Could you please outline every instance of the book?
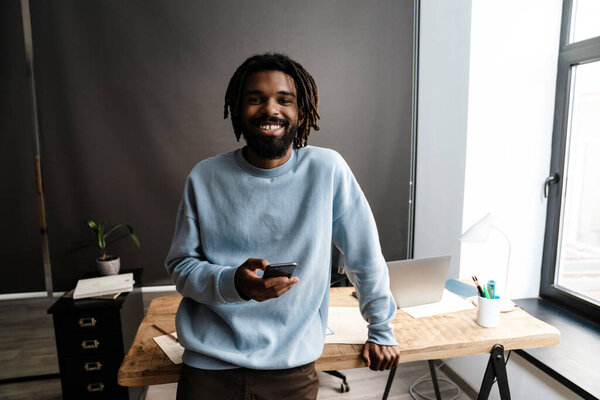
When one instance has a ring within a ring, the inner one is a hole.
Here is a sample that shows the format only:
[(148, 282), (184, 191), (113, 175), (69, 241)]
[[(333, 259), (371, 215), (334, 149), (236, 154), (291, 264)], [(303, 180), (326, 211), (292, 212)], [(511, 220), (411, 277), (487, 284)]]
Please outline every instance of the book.
[(133, 290), (134, 279), (133, 278), (133, 273), (126, 273), (128, 274), (123, 274), (100, 277), (96, 278), (82, 279), (78, 280), (76, 287), (73, 293), (73, 300), (100, 296), (112, 295), (114, 299), (116, 293), (129, 292)]

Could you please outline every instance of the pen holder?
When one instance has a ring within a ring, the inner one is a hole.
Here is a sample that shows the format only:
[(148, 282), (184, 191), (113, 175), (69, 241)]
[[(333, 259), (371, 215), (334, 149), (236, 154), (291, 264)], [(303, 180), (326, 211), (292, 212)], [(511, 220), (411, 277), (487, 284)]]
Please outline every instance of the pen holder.
[(499, 325), (501, 304), (500, 297), (496, 296), (492, 299), (478, 296), (477, 300), (478, 304), (477, 309), (477, 322), (480, 326), (485, 327), (496, 327)]

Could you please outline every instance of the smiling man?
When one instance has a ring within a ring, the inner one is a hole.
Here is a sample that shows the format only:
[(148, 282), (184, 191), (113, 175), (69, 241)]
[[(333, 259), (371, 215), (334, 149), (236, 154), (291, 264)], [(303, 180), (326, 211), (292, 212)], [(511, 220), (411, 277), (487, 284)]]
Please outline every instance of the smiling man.
[[(175, 319), (179, 340), (185, 349), (177, 399), (315, 399), (319, 388), (314, 362), (322, 352), (326, 330), (332, 242), (344, 253), (348, 277), (357, 290), (362, 315), (369, 323), (369, 335), (361, 353), (365, 364), (374, 370), (390, 369), (398, 364), (399, 354), (391, 323), (397, 309), (390, 292), (387, 268), (380, 248), (376, 226), (365, 196), (345, 161), (336, 151), (306, 145), (312, 129), (318, 130), (318, 91), (313, 78), (300, 64), (280, 54), (264, 54), (249, 58), (234, 72), (225, 95), (225, 119), (230, 113), (235, 136), (245, 138), (246, 147), (201, 161), (193, 168), (186, 182), (166, 267), (183, 298)], [(260, 273), (268, 263), (294, 262), (298, 264), (293, 277), (262, 278)]]

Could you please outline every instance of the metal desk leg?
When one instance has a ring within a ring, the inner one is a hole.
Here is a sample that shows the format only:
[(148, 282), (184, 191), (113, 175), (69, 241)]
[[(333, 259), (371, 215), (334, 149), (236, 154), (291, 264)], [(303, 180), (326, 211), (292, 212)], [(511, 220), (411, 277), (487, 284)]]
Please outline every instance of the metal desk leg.
[[(437, 377), (433, 360), (428, 360), (429, 367), (436, 396), (436, 400), (442, 400), (437, 379)], [(387, 400), (396, 371), (396, 368), (392, 368), (390, 371), (382, 400)]]
[(435, 367), (433, 360), (428, 360), (429, 367), (432, 381), (434, 388), (436, 399), (437, 400), (442, 400), (441, 398), (441, 394), (439, 388)]
[(396, 367), (395, 367), (390, 370), (384, 393), (382, 400), (387, 400), (388, 395), (391, 388), (392, 383), (396, 372)]
[(492, 349), (480, 390), (478, 397), (478, 400), (487, 400), (494, 382), (494, 378), (496, 378), (500, 394), (500, 398), (503, 400), (510, 400), (510, 395), (504, 357), (504, 349), (502, 345), (496, 344)]

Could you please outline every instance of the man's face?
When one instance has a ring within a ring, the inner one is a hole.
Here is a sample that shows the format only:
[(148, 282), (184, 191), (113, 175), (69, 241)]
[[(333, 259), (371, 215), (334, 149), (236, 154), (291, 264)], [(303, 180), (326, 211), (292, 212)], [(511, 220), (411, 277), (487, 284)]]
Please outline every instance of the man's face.
[(243, 135), (249, 147), (259, 156), (266, 159), (275, 159), (283, 157), (292, 144), (298, 128), (298, 111), (296, 90), (293, 78), (282, 71), (256, 71), (246, 78), (240, 114), (244, 126)]

